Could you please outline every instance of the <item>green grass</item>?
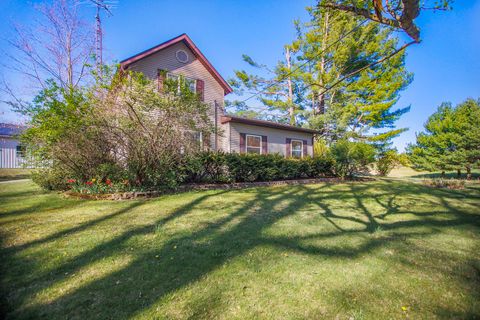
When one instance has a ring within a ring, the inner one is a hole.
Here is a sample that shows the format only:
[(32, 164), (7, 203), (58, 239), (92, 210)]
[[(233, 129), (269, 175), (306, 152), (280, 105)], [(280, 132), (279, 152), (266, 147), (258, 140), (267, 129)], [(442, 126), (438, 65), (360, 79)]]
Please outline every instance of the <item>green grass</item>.
[(151, 200), (118, 202), (69, 199), (55, 193), (44, 193), (30, 182), (0, 183), (1, 288), (6, 316), (10, 319), (284, 319), (471, 319), (480, 317), (480, 188), (476, 183), (461, 191), (434, 189), (406, 181), (384, 179), (371, 182), (259, 188), (241, 190), (193, 192), (166, 196)]
[(0, 168), (0, 181), (17, 180), (22, 179), (26, 179), (30, 178), (31, 169), (6, 169)]

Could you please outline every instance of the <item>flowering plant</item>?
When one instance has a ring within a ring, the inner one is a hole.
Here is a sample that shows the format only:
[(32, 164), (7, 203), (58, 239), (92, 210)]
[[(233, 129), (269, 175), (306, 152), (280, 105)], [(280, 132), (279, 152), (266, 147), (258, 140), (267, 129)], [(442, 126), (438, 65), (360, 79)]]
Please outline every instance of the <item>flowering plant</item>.
[(130, 184), (129, 180), (123, 180), (116, 182), (112, 181), (110, 178), (102, 179), (97, 178), (93, 178), (83, 182), (81, 182), (74, 179), (67, 179), (67, 183), (72, 191), (80, 193), (91, 194), (109, 193), (129, 191), (144, 191), (143, 188), (134, 187)]

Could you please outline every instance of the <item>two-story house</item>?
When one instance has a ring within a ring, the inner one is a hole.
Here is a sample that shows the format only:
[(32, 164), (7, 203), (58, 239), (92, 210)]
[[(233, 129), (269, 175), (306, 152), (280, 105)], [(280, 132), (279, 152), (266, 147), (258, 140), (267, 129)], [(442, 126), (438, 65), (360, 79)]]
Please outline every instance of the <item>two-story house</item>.
[(233, 91), (229, 85), (186, 34), (177, 37), (142, 52), (122, 61), (121, 66), (122, 70), (129, 70), (143, 73), (148, 77), (158, 82), (158, 86), (161, 87), (165, 77), (172, 79), (179, 79), (179, 74), (189, 85), (192, 90), (199, 94), (200, 98), (211, 106), (210, 112), (216, 133), (212, 136), (209, 144), (212, 149), (228, 152), (251, 153), (278, 153), (285, 156), (300, 157), (313, 154), (313, 136), (319, 132), (314, 130), (267, 121), (243, 118), (226, 114), (224, 110), (224, 97)]

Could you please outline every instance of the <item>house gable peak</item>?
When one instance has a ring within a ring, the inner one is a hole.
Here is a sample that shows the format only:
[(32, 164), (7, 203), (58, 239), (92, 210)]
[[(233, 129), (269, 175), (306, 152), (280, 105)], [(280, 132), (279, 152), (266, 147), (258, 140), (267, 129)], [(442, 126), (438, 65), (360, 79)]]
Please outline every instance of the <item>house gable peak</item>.
[(156, 46), (141, 52), (135, 55), (121, 61), (120, 64), (122, 70), (127, 70), (130, 65), (162, 50), (175, 44), (182, 42), (191, 50), (194, 55), (202, 64), (222, 87), (224, 90), (224, 94), (226, 95), (234, 91), (233, 90), (223, 77), (219, 73), (197, 47), (186, 33), (183, 34), (162, 43)]

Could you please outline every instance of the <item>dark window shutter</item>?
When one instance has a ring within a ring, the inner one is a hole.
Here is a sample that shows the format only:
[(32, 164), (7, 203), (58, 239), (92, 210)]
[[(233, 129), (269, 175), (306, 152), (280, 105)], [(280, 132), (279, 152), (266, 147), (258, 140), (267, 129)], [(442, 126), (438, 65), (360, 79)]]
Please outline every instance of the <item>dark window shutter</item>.
[(308, 156), (308, 142), (307, 140), (303, 140), (303, 155), (304, 157)]
[(286, 155), (284, 156), (289, 157), (291, 156), (291, 138), (286, 138)]
[(158, 69), (157, 72), (157, 88), (158, 92), (164, 92), (164, 82), (166, 74), (166, 71), (164, 70)]
[(246, 151), (246, 145), (245, 147), (246, 139), (246, 134), (244, 133), (240, 133), (240, 153), (245, 153)]
[(196, 80), (196, 92), (198, 95), (200, 100), (203, 101), (204, 101), (204, 82), (205, 81), (197, 79), (199, 80)]
[(262, 154), (268, 154), (268, 147), (267, 136), (262, 136)]

